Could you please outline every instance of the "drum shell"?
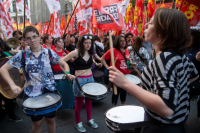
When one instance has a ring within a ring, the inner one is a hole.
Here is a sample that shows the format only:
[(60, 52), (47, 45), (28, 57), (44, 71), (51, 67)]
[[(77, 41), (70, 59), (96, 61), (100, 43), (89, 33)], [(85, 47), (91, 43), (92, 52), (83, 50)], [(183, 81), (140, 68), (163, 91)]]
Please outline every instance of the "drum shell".
[(56, 79), (55, 81), (57, 85), (56, 87), (60, 94), (61, 94), (62, 98), (62, 107), (60, 109), (62, 110), (71, 108), (74, 104), (74, 100), (73, 97), (74, 99), (72, 88), (72, 84), (71, 86), (72, 82), (70, 81), (69, 80), (70, 86), (68, 83), (66, 79)]
[[(107, 92), (101, 95), (92, 95), (88, 94), (85, 92), (84, 91), (82, 88), (84, 85), (91, 83), (95, 83), (96, 82), (89, 82), (87, 83), (82, 86), (81, 87), (82, 91), (82, 95), (86, 98), (91, 100), (95, 100), (98, 101), (103, 99), (107, 96)], [(106, 86), (102, 84), (101, 83), (97, 83), (97, 84), (101, 84), (101, 85), (105, 86), (106, 89)]]
[(95, 96), (87, 94), (86, 93), (82, 91), (82, 95), (86, 98), (91, 100), (95, 100), (98, 101), (104, 99), (107, 95), (107, 93), (106, 93), (102, 95)]
[[(60, 100), (54, 104), (46, 107), (40, 108), (36, 108), (38, 109), (26, 107), (22, 104), (22, 108), (24, 113), (29, 116), (30, 115), (48, 115), (55, 111), (56, 111), (61, 108), (62, 104), (62, 99), (61, 95), (57, 94), (60, 96)], [(28, 96), (25, 100), (24, 98), (24, 102), (27, 98), (28, 100)]]
[[(13, 99), (17, 97), (18, 96), (14, 94), (12, 90), (11, 90), (9, 85), (5, 81), (0, 74), (0, 82), (1, 80), (0, 85), (0, 94), (1, 92), (3, 96), (9, 99)], [(21, 79), (19, 71), (17, 68), (13, 68), (8, 71), (10, 76), (14, 82), (17, 86), (21, 86)], [(5, 58), (0, 59), (0, 67), (2, 67), (6, 62), (7, 64), (7, 61), (11, 58), (13, 57), (7, 57)]]

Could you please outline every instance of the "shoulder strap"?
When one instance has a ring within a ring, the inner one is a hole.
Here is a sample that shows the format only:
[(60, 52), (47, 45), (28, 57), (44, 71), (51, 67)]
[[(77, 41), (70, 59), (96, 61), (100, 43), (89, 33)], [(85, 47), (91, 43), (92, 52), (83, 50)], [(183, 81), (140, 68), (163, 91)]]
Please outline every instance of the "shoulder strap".
[(52, 58), (52, 54), (50, 49), (48, 49), (48, 51), (50, 62), (51, 67), (53, 74), (54, 72), (54, 70), (52, 64), (53, 59)]
[(26, 52), (24, 51), (22, 51), (22, 55), (21, 62), (23, 68), (25, 68), (25, 62)]
[(124, 58), (127, 63), (127, 60), (124, 54), (119, 50), (118, 50), (122, 55)]
[(63, 47), (64, 52), (67, 54), (67, 52)]

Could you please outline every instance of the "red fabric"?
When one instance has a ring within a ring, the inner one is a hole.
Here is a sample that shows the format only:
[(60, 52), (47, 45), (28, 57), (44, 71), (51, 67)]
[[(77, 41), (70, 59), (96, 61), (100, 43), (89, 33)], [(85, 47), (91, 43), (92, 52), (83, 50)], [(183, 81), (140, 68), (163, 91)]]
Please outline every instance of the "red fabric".
[[(56, 49), (53, 49), (53, 51), (57, 53), (59, 57), (60, 56), (62, 59), (66, 54), (64, 50), (60, 51), (62, 52), (57, 52)], [(55, 72), (59, 72), (62, 71), (62, 70), (58, 64), (54, 65), (53, 64), (53, 68)], [(68, 55), (69, 53), (66, 49), (67, 53)]]
[[(131, 73), (131, 70), (127, 69), (127, 67), (126, 62), (124, 58), (120, 52), (120, 51), (114, 48), (113, 49), (114, 55), (114, 59), (118, 58), (117, 59), (117, 60), (115, 64), (115, 67), (119, 70), (124, 74), (128, 74)], [(108, 50), (103, 56), (106, 60), (110, 60), (111, 58), (110, 50)], [(129, 52), (126, 48), (124, 55), (125, 53), (125, 57), (128, 59), (126, 60), (130, 60), (129, 56)], [(111, 67), (111, 62), (110, 65)]]
[(148, 0), (147, 8), (148, 12), (148, 17), (151, 18), (152, 18), (153, 14), (154, 16), (155, 8), (155, 1), (153, 0)]
[(200, 14), (199, 16), (200, 12), (200, 7), (194, 5), (190, 3), (190, 0), (183, 0), (182, 4), (181, 5), (180, 9), (186, 16), (189, 22), (190, 26), (196, 26), (200, 20)]
[[(54, 50), (55, 48), (55, 46), (51, 44), (51, 50)], [(46, 45), (43, 44), (43, 46), (42, 44), (43, 48), (47, 48)]]
[(121, 0), (93, 0), (93, 23), (96, 27), (97, 28), (103, 30), (107, 30), (105, 29), (111, 30), (120, 31), (124, 29), (124, 27), (123, 16), (119, 13), (119, 9), (117, 5), (120, 4)]

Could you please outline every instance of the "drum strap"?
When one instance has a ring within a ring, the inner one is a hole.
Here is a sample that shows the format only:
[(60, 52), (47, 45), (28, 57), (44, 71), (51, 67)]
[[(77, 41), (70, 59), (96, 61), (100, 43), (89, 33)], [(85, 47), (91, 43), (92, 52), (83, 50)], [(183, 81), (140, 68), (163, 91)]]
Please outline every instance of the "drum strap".
[(52, 62), (53, 58), (52, 60), (52, 54), (49, 48), (48, 51), (50, 62), (51, 68), (53, 73), (55, 73), (54, 69), (53, 68)]

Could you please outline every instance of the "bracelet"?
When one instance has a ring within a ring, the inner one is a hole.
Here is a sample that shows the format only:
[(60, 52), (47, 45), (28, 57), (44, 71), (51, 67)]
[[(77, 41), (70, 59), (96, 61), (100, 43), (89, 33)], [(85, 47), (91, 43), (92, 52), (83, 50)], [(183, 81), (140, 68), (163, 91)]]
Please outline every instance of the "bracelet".
[(64, 73), (69, 74), (71, 73), (67, 71)]

